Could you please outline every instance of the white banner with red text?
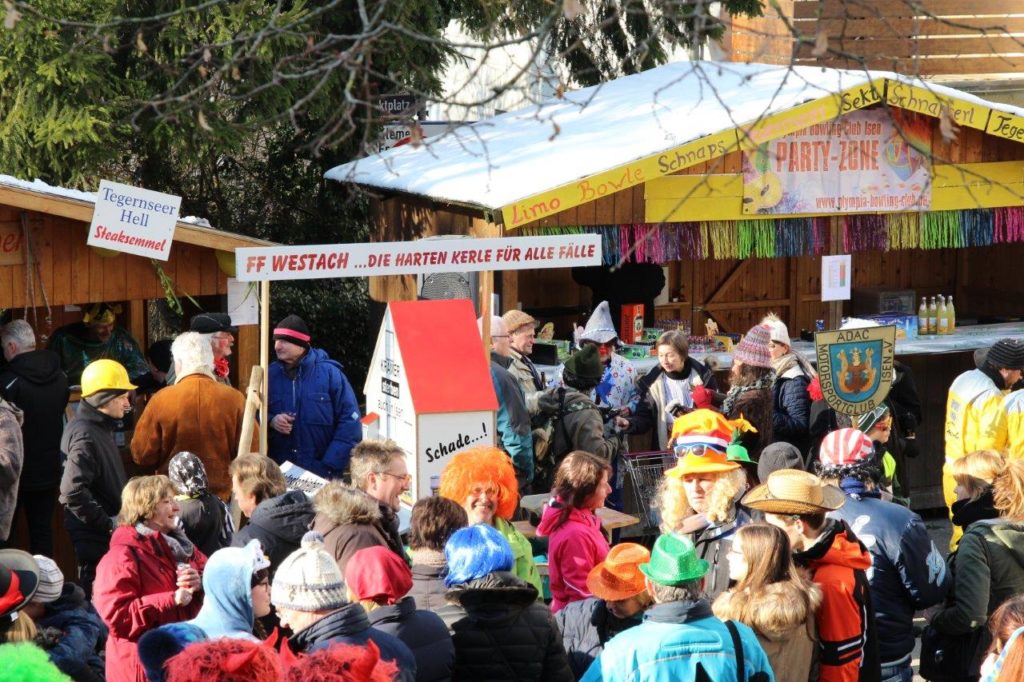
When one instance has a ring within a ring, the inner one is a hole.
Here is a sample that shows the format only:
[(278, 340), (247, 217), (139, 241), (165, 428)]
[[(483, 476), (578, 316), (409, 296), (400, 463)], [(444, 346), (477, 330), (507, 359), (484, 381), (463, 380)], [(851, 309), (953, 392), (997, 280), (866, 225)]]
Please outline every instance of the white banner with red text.
[(235, 250), (237, 279), (241, 281), (288, 280), (483, 271), (542, 269), (600, 265), (602, 261), (601, 237), (596, 233), (550, 236), (502, 238), (430, 239), (411, 242), (400, 242), (239, 248)]

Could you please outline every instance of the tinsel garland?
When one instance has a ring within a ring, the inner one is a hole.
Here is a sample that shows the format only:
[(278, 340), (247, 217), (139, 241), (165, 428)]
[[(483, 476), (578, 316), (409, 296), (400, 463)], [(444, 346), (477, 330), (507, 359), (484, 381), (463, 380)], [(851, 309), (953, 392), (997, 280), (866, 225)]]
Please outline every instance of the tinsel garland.
[[(642, 224), (543, 227), (521, 229), (517, 234), (536, 235), (594, 233), (602, 235), (603, 262), (610, 265), (622, 262), (663, 263), (684, 259), (694, 260), (788, 257), (828, 254), (830, 243), (830, 217), (818, 217)], [(1024, 242), (1024, 206), (913, 213), (870, 214), (841, 216), (841, 245), (845, 253), (871, 250), (938, 249)]]

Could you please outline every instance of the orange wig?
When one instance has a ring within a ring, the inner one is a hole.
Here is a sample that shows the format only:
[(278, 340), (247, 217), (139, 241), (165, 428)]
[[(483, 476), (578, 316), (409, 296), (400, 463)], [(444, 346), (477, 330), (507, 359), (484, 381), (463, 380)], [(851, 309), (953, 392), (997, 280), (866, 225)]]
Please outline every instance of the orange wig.
[(462, 506), (474, 487), (483, 484), (493, 485), (497, 490), (496, 516), (506, 520), (511, 519), (518, 503), (518, 484), (510, 457), (501, 450), (493, 446), (477, 446), (453, 455), (441, 475), (439, 494)]

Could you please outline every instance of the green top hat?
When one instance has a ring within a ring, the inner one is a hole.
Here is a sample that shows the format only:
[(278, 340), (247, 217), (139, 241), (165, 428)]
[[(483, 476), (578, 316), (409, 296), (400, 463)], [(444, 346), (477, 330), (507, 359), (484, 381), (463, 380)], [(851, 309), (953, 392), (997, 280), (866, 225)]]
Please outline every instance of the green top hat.
[(673, 534), (666, 534), (658, 537), (652, 550), (650, 563), (640, 565), (640, 570), (653, 582), (668, 586), (678, 586), (702, 578), (710, 568), (708, 562), (697, 557), (693, 542), (688, 538)]

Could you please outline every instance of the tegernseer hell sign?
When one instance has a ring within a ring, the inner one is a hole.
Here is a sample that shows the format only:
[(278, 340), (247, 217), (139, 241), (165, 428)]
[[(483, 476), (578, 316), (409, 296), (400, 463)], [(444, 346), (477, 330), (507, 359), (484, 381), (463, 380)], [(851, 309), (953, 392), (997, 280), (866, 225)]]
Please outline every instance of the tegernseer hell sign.
[(536, 237), (459, 239), (403, 242), (239, 248), (235, 251), (237, 279), (241, 281), (290, 280), (457, 272), (538, 269), (601, 265), (601, 236), (593, 233)]
[(180, 197), (103, 180), (100, 185), (87, 241), (89, 245), (166, 261), (169, 257), (181, 201)]

